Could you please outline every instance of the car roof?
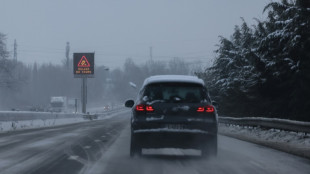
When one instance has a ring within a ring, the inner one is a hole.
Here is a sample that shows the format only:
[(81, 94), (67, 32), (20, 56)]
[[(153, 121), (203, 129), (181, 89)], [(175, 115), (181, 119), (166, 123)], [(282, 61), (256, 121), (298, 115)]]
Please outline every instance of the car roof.
[(151, 76), (147, 78), (144, 80), (143, 87), (149, 84), (156, 83), (167, 82), (171, 82), (188, 83), (194, 83), (199, 84), (203, 86), (205, 86), (204, 81), (201, 79), (195, 76), (183, 75), (158, 75), (154, 76)]

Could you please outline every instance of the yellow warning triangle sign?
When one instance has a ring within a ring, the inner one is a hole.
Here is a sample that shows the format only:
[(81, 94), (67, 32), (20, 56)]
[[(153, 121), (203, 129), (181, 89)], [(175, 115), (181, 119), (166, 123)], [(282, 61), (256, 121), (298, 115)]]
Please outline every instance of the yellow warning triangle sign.
[(78, 67), (90, 67), (90, 65), (86, 57), (84, 56), (83, 55), (78, 64)]

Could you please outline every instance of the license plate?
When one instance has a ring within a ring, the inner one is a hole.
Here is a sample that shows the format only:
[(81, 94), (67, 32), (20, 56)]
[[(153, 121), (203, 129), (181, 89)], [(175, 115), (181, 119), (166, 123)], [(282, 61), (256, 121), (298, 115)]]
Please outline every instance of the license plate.
[(183, 129), (187, 129), (187, 126), (182, 124), (165, 124), (165, 128), (172, 129), (178, 129), (182, 130)]

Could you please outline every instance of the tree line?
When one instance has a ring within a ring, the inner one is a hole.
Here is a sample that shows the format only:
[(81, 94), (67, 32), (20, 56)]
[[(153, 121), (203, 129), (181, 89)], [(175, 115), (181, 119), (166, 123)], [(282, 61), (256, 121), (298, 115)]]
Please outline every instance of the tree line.
[(216, 55), (213, 66), (202, 72), (196, 74), (204, 79), (214, 99), (220, 104), (219, 111), (221, 115), (236, 116), (256, 116), (286, 118), (297, 120), (305, 120), (310, 121), (310, 1), (306, 0), (283, 0), (279, 2), (272, 2), (265, 6), (263, 12), (267, 14), (267, 18), (264, 20), (255, 19), (256, 24), (250, 27), (242, 18), (242, 24), (235, 26), (234, 31), (230, 38), (221, 37), (216, 51)]

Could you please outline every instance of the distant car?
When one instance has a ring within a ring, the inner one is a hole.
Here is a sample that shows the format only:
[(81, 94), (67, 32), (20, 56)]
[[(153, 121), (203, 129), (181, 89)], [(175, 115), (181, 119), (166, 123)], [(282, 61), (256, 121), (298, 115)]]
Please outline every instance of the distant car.
[(167, 148), (200, 149), (202, 156), (217, 156), (217, 141), (218, 119), (216, 108), (213, 106), (206, 87), (202, 80), (194, 76), (165, 75), (159, 76), (151, 76), (145, 80), (136, 100), (127, 100), (124, 106), (132, 108), (131, 127), (131, 133), (130, 156), (138, 155), (142, 155), (142, 148)]
[(105, 105), (107, 106), (104, 106), (104, 111), (109, 111), (110, 110), (110, 106), (109, 105)]

